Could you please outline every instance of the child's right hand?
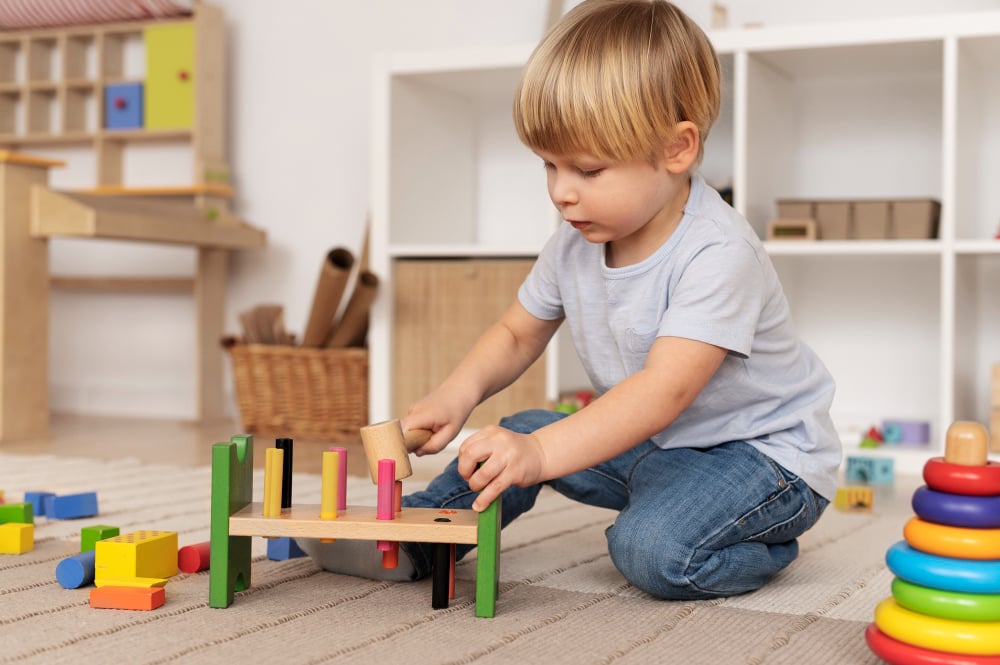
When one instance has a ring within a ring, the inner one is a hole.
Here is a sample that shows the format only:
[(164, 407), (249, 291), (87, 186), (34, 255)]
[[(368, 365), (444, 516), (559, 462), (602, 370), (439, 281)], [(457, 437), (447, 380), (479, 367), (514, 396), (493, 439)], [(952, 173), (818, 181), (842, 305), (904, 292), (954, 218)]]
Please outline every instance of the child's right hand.
[(432, 435), (425, 443), (412, 452), (417, 456), (436, 453), (441, 451), (459, 434), (471, 411), (459, 406), (439, 389), (415, 402), (410, 408), (406, 416), (401, 419), (401, 425), (404, 431), (419, 429), (432, 431)]

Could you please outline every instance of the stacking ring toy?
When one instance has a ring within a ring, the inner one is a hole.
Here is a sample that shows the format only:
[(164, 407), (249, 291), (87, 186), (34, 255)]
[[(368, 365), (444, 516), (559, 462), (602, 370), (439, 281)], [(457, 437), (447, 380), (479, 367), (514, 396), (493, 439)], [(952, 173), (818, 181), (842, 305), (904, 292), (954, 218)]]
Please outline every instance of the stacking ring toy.
[(965, 593), (1000, 594), (1000, 561), (981, 561), (954, 559), (925, 553), (913, 548), (903, 541), (898, 541), (887, 550), (886, 562), (890, 570), (898, 577), (917, 585), (949, 591)]
[(875, 610), (875, 623), (881, 631), (890, 637), (909, 644), (934, 650), (963, 654), (986, 655), (1000, 654), (1000, 624), (993, 622), (966, 622), (927, 616), (903, 608), (892, 597), (882, 600)]
[(917, 489), (913, 494), (912, 505), (914, 512), (923, 519), (932, 522), (953, 526), (975, 528), (1000, 528), (1000, 496), (965, 496), (935, 491), (925, 486)]
[(955, 464), (945, 461), (944, 457), (933, 457), (926, 462), (923, 469), (923, 478), (930, 489), (942, 492), (964, 495), (987, 496), (1000, 495), (1000, 463), (990, 462), (982, 466), (975, 466)]
[(982, 560), (1000, 559), (1000, 529), (975, 529), (943, 525), (930, 522), (914, 517), (907, 522), (903, 532), (906, 542), (917, 550), (942, 556), (967, 559)]
[(959, 654), (926, 649), (899, 641), (885, 634), (873, 623), (866, 628), (865, 637), (868, 646), (877, 656), (893, 665), (1000, 665), (1000, 656)]
[(896, 577), (892, 583), (892, 594), (899, 605), (912, 611), (931, 616), (962, 621), (1000, 621), (1000, 594), (984, 594), (960, 593), (916, 585)]

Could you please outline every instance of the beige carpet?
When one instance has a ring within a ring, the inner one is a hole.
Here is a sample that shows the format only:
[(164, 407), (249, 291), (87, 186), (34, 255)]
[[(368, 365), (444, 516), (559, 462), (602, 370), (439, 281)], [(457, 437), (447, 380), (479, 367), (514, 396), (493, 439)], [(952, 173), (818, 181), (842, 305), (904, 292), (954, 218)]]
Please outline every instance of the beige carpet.
[[(534, 510), (503, 532), (501, 590), (495, 619), (474, 618), (472, 557), (458, 565), (457, 597), (446, 611), (430, 609), (430, 581), (407, 584), (373, 582), (321, 572), (309, 559), (267, 561), (265, 540), (254, 538), (253, 586), (225, 610), (207, 607), (208, 572), (171, 578), (165, 606), (150, 612), (90, 609), (87, 589), (65, 590), (56, 582), (54, 570), (60, 560), (77, 552), (81, 526), (109, 523), (124, 532), (141, 529), (176, 530), (181, 545), (208, 540), (210, 470), (143, 465), (126, 459), (113, 462), (0, 454), (0, 485), (11, 502), (32, 489), (64, 493), (97, 490), (101, 511), (99, 518), (70, 521), (36, 520), (35, 550), (23, 555), (0, 555), (0, 663), (301, 663), (532, 663), (823, 664), (861, 665), (880, 662), (866, 648), (862, 632), (877, 602), (887, 595), (891, 578), (882, 560), (886, 548), (900, 537), (915, 479), (880, 494), (876, 512), (864, 516), (828, 510), (819, 525), (802, 540), (801, 558), (762, 591), (734, 599), (700, 602), (659, 602), (630, 587), (610, 564), (602, 531), (614, 516), (607, 511), (579, 506), (547, 491)], [(296, 501), (319, 502), (319, 477), (296, 474), (293, 493)], [(367, 480), (350, 478), (349, 503), (374, 504), (376, 492)], [(259, 498), (261, 475), (254, 479)]]

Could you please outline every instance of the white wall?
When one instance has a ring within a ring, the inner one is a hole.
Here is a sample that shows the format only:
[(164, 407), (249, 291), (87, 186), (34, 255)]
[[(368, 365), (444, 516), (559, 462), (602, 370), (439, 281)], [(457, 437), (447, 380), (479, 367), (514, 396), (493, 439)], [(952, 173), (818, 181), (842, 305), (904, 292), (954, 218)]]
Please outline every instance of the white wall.
[[(359, 251), (368, 203), (370, 87), (371, 58), (376, 52), (536, 42), (542, 33), (548, 7), (543, 0), (285, 0), (208, 0), (225, 8), (229, 30), (230, 157), (238, 214), (268, 232), (267, 249), (232, 255), (226, 328), (237, 333), (236, 315), (262, 302), (283, 304), (289, 329), (302, 332), (319, 266), (328, 248), (342, 245)], [(194, 311), (190, 297), (56, 292), (52, 300), (51, 394), (53, 411), (190, 418), (194, 410)], [(54, 274), (191, 274), (194, 251), (117, 243), (57, 240), (51, 244)], [(848, 19), (945, 11), (942, 3), (930, 0), (846, 0), (802, 3), (795, 0), (731, 0), (730, 25)], [(158, 147), (136, 151), (127, 184), (160, 184), (187, 167), (185, 153)], [(55, 186), (85, 186), (93, 170), (85, 154), (77, 154), (73, 168), (54, 176)], [(684, 0), (678, 3), (704, 26), (710, 21), (712, 0)], [(998, 0), (958, 0), (948, 3), (947, 11), (1000, 8)]]

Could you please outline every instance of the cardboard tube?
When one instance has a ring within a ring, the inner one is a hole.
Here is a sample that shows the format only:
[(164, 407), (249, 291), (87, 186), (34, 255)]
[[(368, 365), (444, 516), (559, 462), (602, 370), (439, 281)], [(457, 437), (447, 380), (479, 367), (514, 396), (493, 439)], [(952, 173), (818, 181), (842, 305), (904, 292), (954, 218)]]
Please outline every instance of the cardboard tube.
[(329, 348), (340, 348), (362, 345), (368, 325), (369, 310), (377, 294), (379, 281), (377, 276), (371, 272), (366, 271), (359, 273), (353, 292), (340, 321), (330, 336), (325, 346)]
[(353, 253), (344, 248), (335, 248), (328, 253), (320, 272), (309, 317), (303, 337), (302, 347), (321, 347), (329, 335), (335, 315), (341, 301), (354, 261)]

